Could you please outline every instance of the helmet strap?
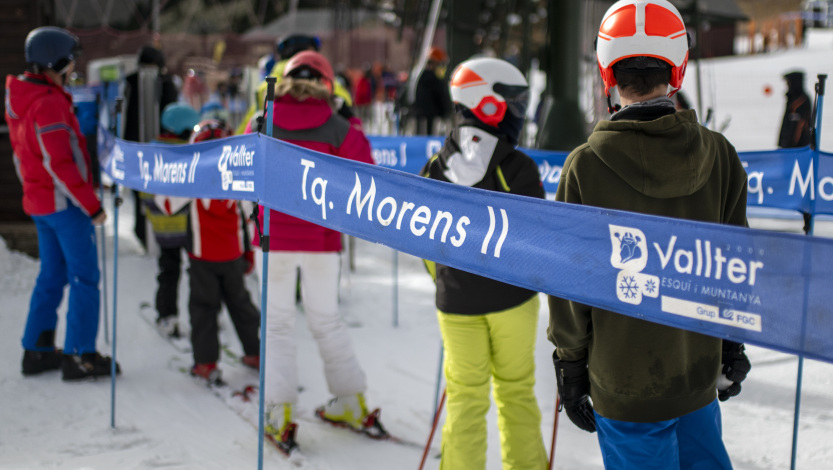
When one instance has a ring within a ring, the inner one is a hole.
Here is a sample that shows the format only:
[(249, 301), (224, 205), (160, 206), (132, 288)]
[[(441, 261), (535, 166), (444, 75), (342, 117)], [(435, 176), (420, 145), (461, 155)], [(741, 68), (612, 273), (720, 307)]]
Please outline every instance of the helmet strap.
[(608, 110), (610, 114), (612, 114), (621, 110), (621, 105), (617, 103), (617, 104), (613, 105), (611, 101), (611, 97), (608, 93), (607, 98)]

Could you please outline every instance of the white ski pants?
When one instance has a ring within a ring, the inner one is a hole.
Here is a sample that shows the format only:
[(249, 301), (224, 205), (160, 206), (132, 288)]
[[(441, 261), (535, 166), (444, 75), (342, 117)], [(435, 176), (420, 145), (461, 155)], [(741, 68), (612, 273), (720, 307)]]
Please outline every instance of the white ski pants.
[[(308, 326), (317, 344), (324, 366), (324, 371), (329, 391), (333, 396), (349, 396), (366, 391), (366, 376), (357, 359), (345, 324), (338, 310), (338, 289), (340, 261), (338, 252), (270, 252), (268, 262), (268, 283), (265, 376), (265, 400), (268, 404), (297, 403), (298, 395), (297, 351), (295, 331), (295, 324), (298, 313), (296, 307), (296, 285), (298, 267), (301, 274), (301, 297)], [(258, 274), (263, 271), (262, 251), (256, 257)]]

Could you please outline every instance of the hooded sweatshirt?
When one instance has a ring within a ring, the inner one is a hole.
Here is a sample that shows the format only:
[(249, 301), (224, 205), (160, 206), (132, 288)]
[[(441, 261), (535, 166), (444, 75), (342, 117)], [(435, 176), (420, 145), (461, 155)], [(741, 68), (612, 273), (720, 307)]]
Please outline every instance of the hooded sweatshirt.
[(93, 186), (91, 159), (86, 149), (86, 142), (73, 111), (72, 96), (45, 76), (28, 72), (20, 76), (6, 76), (6, 120), (8, 124), (16, 169), (23, 186), (23, 208), (25, 213), (34, 216), (48, 215), (65, 210), (71, 203), (88, 215), (93, 216), (102, 208)]
[[(556, 195), (558, 201), (662, 216), (733, 225), (746, 226), (747, 175), (732, 145), (720, 134), (709, 130), (698, 123), (694, 111), (674, 112), (663, 98), (623, 109), (609, 121), (599, 123), (585, 144), (574, 150), (565, 161)], [(596, 411), (605, 418), (633, 422), (655, 422), (679, 417), (709, 404), (716, 398), (716, 383), (721, 367), (721, 339), (638, 319), (551, 296), (548, 337), (556, 345), (558, 357), (565, 361), (588, 360), (592, 400)]]

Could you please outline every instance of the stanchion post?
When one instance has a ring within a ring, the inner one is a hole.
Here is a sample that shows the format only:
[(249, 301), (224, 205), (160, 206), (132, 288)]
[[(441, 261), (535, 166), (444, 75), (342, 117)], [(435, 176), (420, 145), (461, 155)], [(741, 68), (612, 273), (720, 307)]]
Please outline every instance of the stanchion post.
[(393, 284), (392, 307), (392, 324), (394, 328), (398, 327), (398, 322), (399, 312), (398, 308), (399, 304), (398, 279), (398, 250), (393, 249)]
[[(101, 304), (103, 307), (102, 311), (103, 327), (105, 344), (110, 345), (108, 318), (109, 314), (108, 305), (107, 289), (106, 248), (106, 228), (104, 224), (100, 225), (101, 240), (101, 271), (102, 287)], [(99, 185), (99, 198), (103, 208), (105, 203), (105, 196), (103, 180), (104, 171), (100, 162), (100, 155), (96, 151), (96, 157), (99, 161), (98, 167), (99, 173), (98, 183)], [(96, 109), (97, 117), (100, 116), (101, 104), (101, 94), (96, 92)], [(108, 82), (104, 82), (104, 94), (106, 103), (107, 90)], [(98, 125), (95, 131), (98, 132)], [(97, 118), (96, 122), (99, 123)]]
[[(817, 83), (815, 87), (816, 98), (815, 106), (813, 112), (815, 116), (815, 125), (811, 142), (811, 146), (813, 150), (813, 168), (817, 173), (819, 166), (818, 157), (819, 153), (823, 103), (824, 97), (825, 85), (827, 74), (819, 74)], [(791, 470), (795, 470), (796, 466), (799, 422), (803, 376), (803, 371), (804, 359), (803, 355), (799, 354), (798, 361), (796, 388), (795, 394), (794, 417), (791, 456)], [(805, 225), (804, 229), (807, 236), (813, 236), (814, 230), (814, 201), (811, 201), (811, 208), (810, 213), (804, 214), (805, 220)], [(806, 324), (807, 306), (807, 302), (805, 301), (801, 330), (801, 337), (804, 338)], [(805, 300), (807, 289), (805, 286)]]
[(444, 350), (444, 345), (441, 339), (440, 345), (439, 364), (438, 363), (437, 379), (435, 389), (435, 393), (433, 406), (433, 410), (437, 410), (439, 400), (442, 380), (443, 374)]
[[(111, 362), (111, 428), (115, 428), (116, 375), (117, 353), (117, 304), (118, 282), (118, 252), (119, 230), (119, 207), (122, 202), (119, 192), (118, 184), (114, 182), (112, 190), (114, 195), (114, 253), (113, 260), (114, 264), (113, 273), (113, 308)], [(116, 103), (116, 108), (117, 129), (121, 129), (120, 121), (123, 102), (123, 98), (117, 98)]]
[[(265, 364), (266, 360), (265, 347), (265, 342), (268, 290), (268, 256), (270, 249), (270, 241), (269, 237), (270, 229), (270, 215), (271, 209), (264, 207), (263, 216), (263, 233), (260, 243), (262, 253), (261, 294), (260, 358), (259, 371), (259, 408), (258, 429), (259, 433), (258, 444), (258, 469), (263, 470), (263, 450), (265, 431)], [(274, 88), (276, 81), (276, 77), (266, 77), (267, 87), (264, 123), (267, 136), (272, 137), (274, 105)]]

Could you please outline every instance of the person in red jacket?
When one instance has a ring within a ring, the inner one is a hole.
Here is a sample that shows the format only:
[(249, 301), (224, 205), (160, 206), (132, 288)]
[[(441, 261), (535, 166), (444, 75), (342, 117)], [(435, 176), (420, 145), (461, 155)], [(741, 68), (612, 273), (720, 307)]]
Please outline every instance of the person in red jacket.
[[(292, 420), (293, 408), (298, 398), (295, 331), (297, 271), (301, 274), (301, 291), (307, 323), (318, 345), (329, 390), (336, 397), (315, 412), (320, 418), (378, 437), (386, 435), (378, 420), (378, 410), (369, 411), (364, 396), (367, 387), (365, 373), (359, 363), (344, 322), (338, 311), (338, 286), (342, 233), (273, 210), (270, 214), (270, 251), (268, 281), (267, 330), (264, 335), (267, 352), (265, 394), (267, 405), (267, 437), (288, 455), (296, 449), (295, 434), (297, 426)], [(295, 55), (287, 64), (282, 81), (277, 85), (274, 104), (273, 135), (282, 140), (320, 152), (369, 164), (373, 163), (370, 146), (357, 118), (346, 119), (334, 111), (332, 94), (334, 73), (325, 56), (313, 51), (306, 51)], [(259, 210), (259, 225), (263, 223), (263, 210)], [(262, 254), (254, 258), (262, 265)]]
[[(189, 224), (191, 235), (188, 251), (190, 260), (189, 276), (190, 288), (189, 307), (194, 365), (190, 373), (214, 384), (222, 384), (221, 373), (216, 364), (220, 354), (220, 347), (218, 335), (218, 317), (220, 313), (221, 303), (225, 303), (244, 351), (243, 365), (259, 370), (259, 355), (260, 345), (258, 333), (260, 322), (259, 312), (252, 302), (243, 277), (250, 268), (245, 256), (248, 246), (245, 227), (246, 221), (239, 202), (231, 200), (196, 199), (190, 203), (190, 220)], [(203, 120), (195, 126), (189, 142), (194, 143), (231, 136), (233, 132), (225, 123), (217, 120)]]
[[(58, 27), (40, 27), (29, 32), (25, 44), (26, 73), (19, 76), (6, 76), (6, 116), (17, 172), (23, 186), (23, 210), (34, 219), (38, 234), (40, 270), (32, 295), (22, 342), (23, 350), (22, 373), (27, 376), (61, 368), (63, 380), (77, 380), (111, 374), (111, 359), (96, 352), (100, 302), (96, 239), (93, 224), (103, 224), (107, 216), (94, 190), (90, 156), (86, 149), (86, 142), (73, 111), (72, 97), (62, 87), (71, 72), (80, 51), (79, 38)], [(68, 283), (69, 287), (66, 333), (63, 352), (55, 347), (54, 338), (58, 318), (57, 311)]]

